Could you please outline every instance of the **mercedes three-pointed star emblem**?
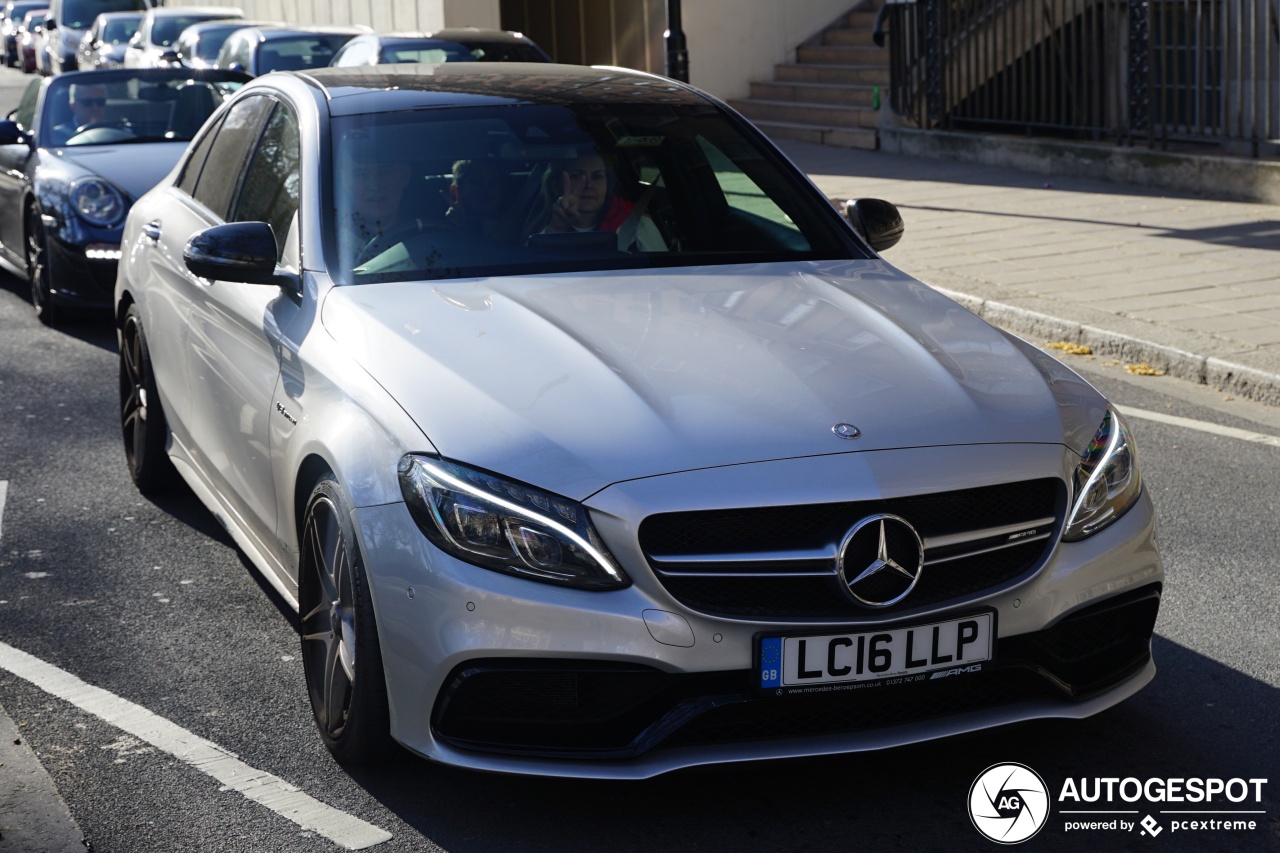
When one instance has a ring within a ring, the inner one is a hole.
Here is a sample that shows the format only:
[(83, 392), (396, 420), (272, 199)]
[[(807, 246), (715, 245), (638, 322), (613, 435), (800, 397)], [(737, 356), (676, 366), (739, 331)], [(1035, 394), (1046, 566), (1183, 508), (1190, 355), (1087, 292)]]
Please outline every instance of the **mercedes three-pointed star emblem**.
[(923, 567), (923, 546), (921, 538), (909, 522), (895, 515), (878, 514), (860, 520), (846, 535), (838, 554), (838, 574), (844, 590), (856, 603), (873, 607), (886, 607), (901, 601), (918, 583)]

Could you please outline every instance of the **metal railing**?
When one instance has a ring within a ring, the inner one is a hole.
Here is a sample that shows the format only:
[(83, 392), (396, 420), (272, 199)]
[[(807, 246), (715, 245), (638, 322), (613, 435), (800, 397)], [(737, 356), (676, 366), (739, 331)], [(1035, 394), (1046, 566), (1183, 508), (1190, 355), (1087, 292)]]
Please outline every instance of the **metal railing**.
[(912, 0), (892, 4), (886, 11), (891, 72), (890, 107), (924, 127), (1025, 133), (1159, 147), (1209, 144), (1226, 153), (1280, 156), (1280, 0)]

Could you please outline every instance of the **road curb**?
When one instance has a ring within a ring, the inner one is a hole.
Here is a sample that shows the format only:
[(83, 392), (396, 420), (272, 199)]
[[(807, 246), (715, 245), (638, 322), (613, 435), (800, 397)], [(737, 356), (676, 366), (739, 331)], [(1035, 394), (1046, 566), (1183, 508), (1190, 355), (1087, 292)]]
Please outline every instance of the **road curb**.
[(1132, 336), (936, 286), (939, 291), (990, 323), (1030, 338), (1056, 341), (1061, 340), (1089, 346), (1095, 355), (1106, 356), (1128, 363), (1145, 363), (1172, 376), (1270, 405), (1280, 405), (1280, 375), (1210, 356), (1201, 355)]
[(0, 793), (0, 853), (85, 853), (84, 836), (44, 767), (19, 733), (19, 729), (0, 705)]

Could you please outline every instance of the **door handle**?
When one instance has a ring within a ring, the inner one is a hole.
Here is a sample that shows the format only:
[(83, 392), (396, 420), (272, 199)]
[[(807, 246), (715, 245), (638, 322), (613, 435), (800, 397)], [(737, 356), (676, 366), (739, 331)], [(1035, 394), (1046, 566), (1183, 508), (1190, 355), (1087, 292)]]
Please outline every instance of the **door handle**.
[(161, 236), (161, 223), (157, 220), (142, 225), (142, 232), (147, 238), (153, 241), (159, 241)]

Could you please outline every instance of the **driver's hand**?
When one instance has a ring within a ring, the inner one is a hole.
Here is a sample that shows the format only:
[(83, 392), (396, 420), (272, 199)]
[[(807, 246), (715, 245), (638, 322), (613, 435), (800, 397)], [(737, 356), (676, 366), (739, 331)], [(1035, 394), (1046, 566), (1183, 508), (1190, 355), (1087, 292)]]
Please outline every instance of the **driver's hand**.
[(580, 177), (577, 181), (573, 180), (569, 171), (562, 171), (562, 185), (564, 189), (564, 194), (558, 198), (552, 206), (551, 221), (546, 230), (550, 232), (564, 232), (572, 230), (572, 224), (577, 218), (579, 214), (578, 208), (580, 194), (586, 177)]

